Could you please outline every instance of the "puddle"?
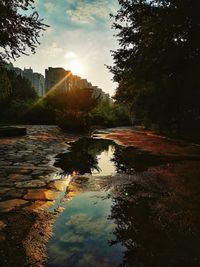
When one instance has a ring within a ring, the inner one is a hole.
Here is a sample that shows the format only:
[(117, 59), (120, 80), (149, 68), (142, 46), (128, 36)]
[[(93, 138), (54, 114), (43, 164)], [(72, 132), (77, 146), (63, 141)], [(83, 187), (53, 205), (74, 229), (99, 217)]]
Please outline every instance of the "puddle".
[(58, 219), (54, 226), (54, 236), (48, 244), (48, 253), (50, 256), (49, 260), (46, 265), (48, 267), (69, 266), (67, 267), (92, 266), (105, 266), (109, 267), (114, 266), (118, 266), (121, 262), (123, 255), (123, 248), (120, 244), (110, 245), (109, 241), (113, 240), (113, 232), (116, 226), (113, 221), (108, 220), (112, 203), (110, 199), (105, 198), (105, 192), (85, 192), (75, 197), (64, 205), (65, 209)]
[(59, 154), (56, 158), (55, 166), (63, 169), (64, 173), (68, 175), (79, 174), (79, 175), (90, 174), (94, 176), (103, 176), (112, 175), (118, 173), (135, 174), (133, 173), (144, 171), (151, 167), (160, 165), (166, 161), (158, 156), (138, 149), (134, 147), (125, 147), (118, 145), (110, 140), (100, 139), (87, 138), (83, 138), (78, 141), (70, 144), (71, 145), (70, 150), (66, 153)]
[[(169, 162), (169, 158), (159, 156), (131, 147), (125, 147), (118, 145), (111, 141), (101, 139), (83, 138), (76, 142), (70, 144), (71, 146), (68, 152), (59, 154), (56, 159), (55, 166), (61, 168), (66, 176), (80, 175), (71, 185), (72, 191), (71, 199), (62, 203), (63, 211), (56, 220), (53, 230), (54, 235), (48, 244), (47, 248), (49, 259), (45, 267), (82, 267), (106, 267), (129, 266), (180, 266), (194, 266), (199, 259), (198, 255), (198, 242), (195, 237), (190, 234), (182, 233), (165, 221), (163, 221), (157, 216), (155, 208), (159, 199), (164, 199), (167, 195), (165, 190), (156, 180), (147, 179), (145, 184), (141, 183), (142, 172), (147, 170), (151, 167), (160, 165)], [(125, 183), (127, 176), (136, 178), (128, 184)], [(98, 183), (103, 185), (92, 189)], [(116, 190), (111, 191), (111, 188), (116, 186)], [(133, 176), (136, 172), (138, 176)], [(124, 174), (117, 176), (114, 174)], [(103, 191), (104, 187), (108, 191)], [(66, 197), (70, 195), (70, 190)]]

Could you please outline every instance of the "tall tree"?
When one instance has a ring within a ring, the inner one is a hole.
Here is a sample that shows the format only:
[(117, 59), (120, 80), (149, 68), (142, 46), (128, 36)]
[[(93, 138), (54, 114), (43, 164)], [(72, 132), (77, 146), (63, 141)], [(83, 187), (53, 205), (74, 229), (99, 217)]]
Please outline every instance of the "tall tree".
[(10, 95), (11, 91), (11, 84), (6, 71), (4, 67), (0, 64), (0, 102), (7, 98)]
[(114, 64), (110, 69), (114, 76), (114, 80), (119, 83), (115, 98), (121, 101), (129, 102), (135, 113), (151, 125), (153, 124), (157, 125), (161, 128), (172, 127), (180, 128), (181, 124), (189, 118), (197, 118), (200, 113), (199, 101), (200, 93), (200, 81), (199, 77), (200, 61), (200, 40), (199, 36), (200, 28), (200, 18), (198, 13), (200, 6), (199, 1), (187, 0), (128, 0), (119, 0), (120, 8), (114, 17), (115, 21), (112, 27), (118, 31), (117, 36), (120, 47), (118, 50), (113, 52)]
[(26, 49), (29, 48), (33, 54), (34, 53), (37, 45), (39, 42), (38, 40), (41, 34), (41, 31), (46, 29), (47, 25), (43, 23), (38, 14), (34, 9), (34, 0), (1, 0), (0, 3), (0, 60), (4, 59), (5, 60), (14, 59), (18, 57), (22, 54), (26, 54), (27, 56)]

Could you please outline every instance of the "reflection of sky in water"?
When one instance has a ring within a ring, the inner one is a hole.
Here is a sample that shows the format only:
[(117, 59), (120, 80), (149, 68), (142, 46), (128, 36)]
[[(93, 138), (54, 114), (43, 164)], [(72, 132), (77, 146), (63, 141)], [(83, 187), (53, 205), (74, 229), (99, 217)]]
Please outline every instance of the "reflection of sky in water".
[(98, 154), (98, 162), (99, 172), (96, 170), (95, 169), (92, 173), (93, 176), (102, 176), (111, 175), (115, 173), (116, 173), (116, 168), (113, 161), (110, 160), (113, 158), (113, 154), (115, 150), (114, 146), (110, 146), (109, 145), (108, 150), (104, 150), (99, 156)]
[(121, 263), (123, 255), (123, 248), (119, 245), (110, 246), (108, 242), (113, 238), (112, 232), (115, 228), (115, 224), (111, 220), (107, 220), (108, 215), (109, 216), (112, 203), (110, 199), (105, 199), (105, 193), (101, 192), (88, 192), (86, 193), (82, 193), (78, 195), (69, 202), (65, 203), (66, 207), (63, 213), (61, 213), (54, 226), (54, 236), (50, 241), (48, 245), (48, 253), (50, 258), (46, 266), (51, 267), (59, 267), (63, 266), (72, 267), (86, 266), (105, 267), (117, 266)]

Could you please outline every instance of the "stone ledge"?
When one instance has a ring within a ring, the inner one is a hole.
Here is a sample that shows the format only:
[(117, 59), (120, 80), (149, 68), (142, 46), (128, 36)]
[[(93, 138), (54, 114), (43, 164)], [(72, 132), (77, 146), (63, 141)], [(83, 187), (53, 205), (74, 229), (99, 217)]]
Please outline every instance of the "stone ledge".
[(16, 127), (12, 126), (6, 127), (7, 126), (4, 126), (0, 127), (0, 137), (8, 137), (23, 136), (27, 134), (27, 129), (24, 127)]

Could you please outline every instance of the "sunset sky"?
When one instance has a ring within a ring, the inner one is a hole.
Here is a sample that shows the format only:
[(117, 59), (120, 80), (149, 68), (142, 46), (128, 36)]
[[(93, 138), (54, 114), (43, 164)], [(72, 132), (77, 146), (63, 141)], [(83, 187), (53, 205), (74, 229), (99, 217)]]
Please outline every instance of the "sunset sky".
[(44, 34), (42, 38), (40, 38), (41, 44), (37, 49), (35, 55), (26, 56), (22, 56), (13, 64), (21, 68), (26, 67), (32, 67), (34, 71), (44, 73), (45, 68), (52, 66), (53, 67), (61, 67), (74, 70), (77, 74), (103, 89), (106, 92), (113, 94), (116, 86), (111, 80), (112, 76), (104, 64), (112, 65), (112, 59), (110, 50), (117, 48), (117, 43), (115, 37), (113, 37), (114, 32), (110, 29), (112, 23), (109, 17), (109, 13), (115, 13), (118, 7), (118, 0), (37, 0), (35, 6), (41, 18), (44, 18), (44, 22), (50, 25), (50, 27)]

